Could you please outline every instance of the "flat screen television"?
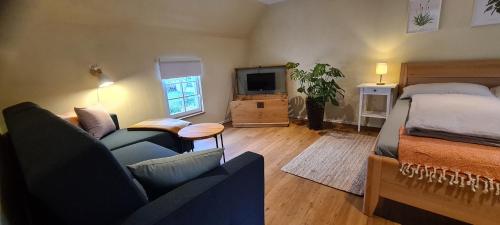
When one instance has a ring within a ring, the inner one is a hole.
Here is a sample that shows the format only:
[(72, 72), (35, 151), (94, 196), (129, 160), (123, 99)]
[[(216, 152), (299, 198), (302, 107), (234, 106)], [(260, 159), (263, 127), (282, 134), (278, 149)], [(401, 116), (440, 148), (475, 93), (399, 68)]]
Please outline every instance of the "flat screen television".
[(275, 73), (258, 73), (254, 74), (247, 74), (247, 90), (250, 91), (272, 91), (276, 90), (276, 77)]

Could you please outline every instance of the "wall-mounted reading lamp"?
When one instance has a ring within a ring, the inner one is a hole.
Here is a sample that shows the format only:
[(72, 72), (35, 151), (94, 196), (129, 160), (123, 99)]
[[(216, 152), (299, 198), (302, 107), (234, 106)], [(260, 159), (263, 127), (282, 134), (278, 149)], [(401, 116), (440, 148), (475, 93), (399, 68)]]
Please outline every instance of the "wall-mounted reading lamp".
[(94, 76), (98, 77), (99, 79), (99, 88), (104, 87), (110, 86), (110, 85), (114, 84), (114, 81), (106, 74), (102, 72), (101, 66), (97, 64), (92, 64), (94, 65), (90, 65), (90, 70), (89, 72)]

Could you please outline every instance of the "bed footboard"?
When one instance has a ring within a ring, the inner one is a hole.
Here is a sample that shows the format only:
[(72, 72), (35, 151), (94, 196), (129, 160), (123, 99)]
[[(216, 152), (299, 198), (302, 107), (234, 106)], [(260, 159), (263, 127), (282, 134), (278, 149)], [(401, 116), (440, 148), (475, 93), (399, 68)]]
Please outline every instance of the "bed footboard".
[(380, 182), (382, 165), (382, 161), (377, 158), (375, 154), (369, 156), (367, 168), (367, 176), (365, 186), (364, 203), (363, 207), (363, 211), (367, 216), (372, 216), (378, 204), (380, 196)]
[(380, 198), (385, 198), (455, 219), (474, 224), (498, 224), (498, 212), (500, 212), (500, 197), (491, 192), (486, 194), (480, 191), (474, 192), (467, 188), (460, 188), (442, 183), (429, 183), (425, 181), (409, 178), (399, 173), (399, 163), (396, 159), (372, 154), (368, 160), (368, 167), (363, 210), (366, 215), (372, 216), (376, 208)]

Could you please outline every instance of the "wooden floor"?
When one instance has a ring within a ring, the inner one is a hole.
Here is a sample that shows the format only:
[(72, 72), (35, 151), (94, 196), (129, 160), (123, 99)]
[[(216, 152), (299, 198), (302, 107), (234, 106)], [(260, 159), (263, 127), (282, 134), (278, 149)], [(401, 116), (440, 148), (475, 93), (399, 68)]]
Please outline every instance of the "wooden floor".
[[(361, 211), (363, 198), (286, 173), (280, 170), (287, 163), (313, 143), (321, 136), (322, 132), (309, 130), (303, 123), (296, 121), (288, 127), (262, 128), (233, 128), (228, 124), (223, 134), (226, 151), (226, 159), (229, 160), (247, 151), (255, 152), (264, 156), (265, 160), (265, 211), (266, 225), (327, 225), (334, 224), (363, 225), (368, 224), (372, 225), (399, 224), (379, 217), (368, 218)], [(212, 139), (195, 142), (195, 150), (215, 147), (215, 141)], [(355, 133), (355, 128), (350, 126), (337, 126), (333, 128)], [(378, 130), (363, 131), (371, 135), (377, 135)]]
[[(362, 198), (286, 173), (280, 170), (283, 166), (313, 143), (321, 136), (318, 132), (309, 130), (304, 126), (293, 123), (287, 128), (228, 128), (223, 132), (227, 159), (233, 158), (247, 151), (255, 152), (263, 155), (265, 159), (265, 181), (266, 225), (307, 225), (348, 224), (352, 225), (377, 224), (396, 224), (381, 218), (368, 218), (361, 213)], [(215, 146), (213, 139), (208, 141), (200, 141), (196, 143), (196, 149), (202, 149)]]

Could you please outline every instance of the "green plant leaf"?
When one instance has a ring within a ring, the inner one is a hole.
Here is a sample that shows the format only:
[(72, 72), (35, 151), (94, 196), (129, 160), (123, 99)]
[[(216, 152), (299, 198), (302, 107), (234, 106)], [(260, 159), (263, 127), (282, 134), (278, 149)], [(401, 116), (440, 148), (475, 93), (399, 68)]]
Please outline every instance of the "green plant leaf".
[(330, 102), (335, 106), (339, 106), (340, 105), (338, 101), (334, 98), (330, 98)]
[(286, 68), (289, 69), (294, 69), (296, 68), (301, 64), (297, 63), (289, 62), (286, 64)]
[(343, 98), (345, 90), (340, 87), (336, 80), (346, 76), (338, 69), (328, 64), (317, 63), (312, 69), (306, 71), (298, 68), (299, 63), (289, 62), (286, 67), (290, 70), (290, 77), (298, 82), (300, 86), (297, 90), (300, 93), (304, 93), (311, 99), (319, 103), (323, 103), (330, 102), (335, 105), (338, 105), (337, 98)]

